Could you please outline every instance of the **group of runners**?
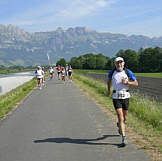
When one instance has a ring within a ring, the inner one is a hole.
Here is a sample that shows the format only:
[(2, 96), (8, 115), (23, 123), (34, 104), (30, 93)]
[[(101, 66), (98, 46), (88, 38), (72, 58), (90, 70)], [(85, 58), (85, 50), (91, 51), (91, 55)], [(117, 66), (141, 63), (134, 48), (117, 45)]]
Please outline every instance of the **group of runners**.
[(61, 67), (59, 64), (56, 69), (57, 71), (57, 75), (59, 80), (62, 79), (63, 81), (70, 80), (72, 83), (72, 69), (71, 65), (66, 64), (66, 66), (65, 67)]
[[(129, 86), (138, 86), (138, 82), (137, 82), (136, 78), (131, 70), (125, 68), (125, 62), (123, 58), (121, 57), (117, 57), (114, 61), (115, 68), (108, 73), (107, 92), (107, 96), (111, 95), (110, 94), (111, 88), (112, 85), (113, 89), (113, 94), (112, 96), (113, 104), (117, 114), (117, 118), (118, 120), (117, 125), (119, 134), (122, 136), (122, 146), (124, 146), (128, 144), (126, 137), (125, 127), (128, 111), (130, 94), (129, 91)], [(72, 80), (72, 69), (70, 65), (66, 64), (66, 66), (64, 67), (62, 67), (59, 65), (56, 67), (58, 79), (63, 79), (61, 80), (65, 81), (67, 77), (71, 82)], [(36, 73), (37, 78), (38, 82), (38, 86), (40, 87), (41, 90), (41, 85), (44, 83), (45, 79), (45, 70), (39, 66), (38, 67)], [(50, 75), (50, 79), (52, 79), (53, 78), (54, 70), (51, 66), (49, 70)]]
[(72, 83), (72, 69), (71, 65), (66, 64), (66, 66), (65, 67), (58, 65), (59, 66), (52, 68), (54, 67), (50, 67), (49, 71), (50, 77), (50, 79), (53, 79), (54, 77), (54, 72), (57, 71), (57, 74), (58, 80), (64, 80), (62, 81), (70, 80)]
[[(54, 74), (56, 70), (57, 72), (58, 81), (59, 80), (68, 81), (72, 82), (72, 69), (71, 65), (66, 64), (66, 65), (67, 66), (63, 67), (59, 65), (57, 67), (53, 67), (51, 66), (48, 70), (49, 74), (49, 78), (51, 81), (54, 77)], [(46, 71), (44, 67), (38, 66), (37, 67), (37, 68), (35, 72), (36, 77), (38, 82), (38, 85), (39, 89), (42, 89), (43, 84), (44, 85), (46, 77)]]

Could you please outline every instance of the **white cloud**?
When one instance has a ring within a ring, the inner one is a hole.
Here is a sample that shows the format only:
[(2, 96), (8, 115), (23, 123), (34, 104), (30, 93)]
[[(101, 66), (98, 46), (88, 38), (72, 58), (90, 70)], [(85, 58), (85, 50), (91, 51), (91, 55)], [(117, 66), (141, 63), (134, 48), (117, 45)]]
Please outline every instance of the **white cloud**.
[(99, 1), (98, 1), (95, 3), (99, 5), (97, 6), (104, 7), (107, 5), (107, 2), (103, 0)]
[(96, 0), (98, 1), (94, 0), (88, 0), (84, 1), (80, 0), (74, 0), (76, 1), (72, 2), (70, 6), (60, 11), (55, 15), (54, 16), (55, 18), (59, 18), (70, 19), (79, 18), (85, 16), (87, 16), (91, 14), (97, 14), (100, 9), (103, 8), (107, 7), (108, 5), (112, 5), (111, 4), (116, 2), (116, 0)]
[(93, 15), (98, 14), (98, 12), (102, 9), (107, 7), (116, 2), (116, 0), (71, 0), (71, 2), (70, 2), (66, 0), (61, 0), (58, 2), (54, 1), (56, 2), (49, 1), (45, 4), (42, 4), (36, 8), (31, 8), (23, 13), (16, 15), (15, 15), (9, 19), (10, 23), (18, 25), (27, 25), (42, 24), (62, 22), (72, 20), (78, 19), (85, 16)]
[(97, 5), (101, 7), (105, 7), (112, 4), (116, 2), (116, 0), (108, 0), (110, 1), (106, 0), (108, 1), (104, 0), (98, 0), (96, 3)]

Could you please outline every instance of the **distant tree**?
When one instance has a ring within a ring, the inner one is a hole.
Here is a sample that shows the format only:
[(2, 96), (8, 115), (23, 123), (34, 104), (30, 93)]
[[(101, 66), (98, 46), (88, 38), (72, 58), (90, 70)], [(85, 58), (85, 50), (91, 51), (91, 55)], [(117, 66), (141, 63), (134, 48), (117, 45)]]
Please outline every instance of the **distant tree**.
[(156, 68), (156, 72), (162, 72), (162, 48), (158, 47), (155, 47), (154, 49), (154, 53), (157, 53), (155, 55), (157, 63), (156, 61), (157, 64), (156, 65), (157, 70)]
[(77, 58), (78, 57), (72, 57), (69, 63), (71, 64), (73, 68), (82, 69), (109, 69), (111, 68), (111, 59), (108, 57), (107, 57), (100, 53), (101, 54), (97, 54), (90, 53), (82, 55)]
[(116, 56), (121, 56), (125, 54), (125, 51), (122, 49), (120, 49), (116, 54)]
[(95, 59), (93, 59), (93, 54), (91, 53), (87, 54), (86, 54), (82, 56), (81, 57), (81, 61), (83, 69), (91, 69), (95, 68)]
[(162, 48), (157, 47), (155, 48), (147, 48), (139, 54), (139, 66), (140, 72), (158, 72), (162, 71), (161, 68), (162, 70)]
[(9, 66), (8, 69), (11, 70), (18, 70), (19, 71), (24, 70), (24, 67), (23, 66), (19, 66), (15, 65), (13, 66)]
[(82, 69), (82, 65), (80, 59), (76, 57), (72, 57), (69, 63), (72, 67), (74, 69)]
[(108, 57), (106, 57), (106, 61), (105, 68), (103, 69), (110, 70), (112, 69), (112, 59)]
[(6, 67), (2, 65), (0, 65), (0, 70), (2, 70), (6, 69)]
[(60, 65), (64, 67), (66, 66), (66, 60), (63, 58), (60, 59), (60, 60), (56, 62), (56, 65)]
[(88, 57), (87, 62), (87, 69), (95, 69), (96, 67), (96, 62), (95, 55), (94, 54), (90, 54), (86, 57)]
[(107, 61), (106, 57), (105, 56), (101, 54), (97, 54), (96, 57), (96, 69), (105, 69), (105, 68)]
[(153, 51), (152, 48), (148, 48), (146, 49), (142, 52), (139, 54), (139, 68), (140, 72), (150, 72), (150, 65), (152, 61), (151, 57), (152, 58), (152, 56), (151, 56)]

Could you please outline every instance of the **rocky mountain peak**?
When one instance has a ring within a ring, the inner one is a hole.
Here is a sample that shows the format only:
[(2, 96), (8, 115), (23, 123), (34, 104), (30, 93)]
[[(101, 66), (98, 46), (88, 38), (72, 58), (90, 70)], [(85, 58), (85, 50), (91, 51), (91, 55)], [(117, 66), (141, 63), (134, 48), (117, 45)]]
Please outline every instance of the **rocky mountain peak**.
[(145, 36), (139, 35), (133, 35), (129, 36), (122, 34), (115, 34), (107, 32), (101, 33), (89, 29), (85, 27), (78, 27), (65, 29), (58, 27), (55, 31), (41, 32), (29, 33), (18, 27), (17, 26), (9, 25), (8, 26), (0, 25), (0, 65), (3, 60), (3, 64), (15, 64), (18, 62), (24, 62), (25, 65), (40, 64), (44, 64), (48, 63), (47, 58), (47, 51), (49, 54), (51, 61), (56, 62), (60, 57), (64, 57), (67, 60), (74, 56), (79, 56), (83, 54), (90, 53), (101, 53), (106, 56), (112, 57), (121, 49), (125, 50), (126, 49), (132, 49), (138, 51), (142, 47), (151, 47), (162, 46), (162, 37), (158, 38), (150, 38)]

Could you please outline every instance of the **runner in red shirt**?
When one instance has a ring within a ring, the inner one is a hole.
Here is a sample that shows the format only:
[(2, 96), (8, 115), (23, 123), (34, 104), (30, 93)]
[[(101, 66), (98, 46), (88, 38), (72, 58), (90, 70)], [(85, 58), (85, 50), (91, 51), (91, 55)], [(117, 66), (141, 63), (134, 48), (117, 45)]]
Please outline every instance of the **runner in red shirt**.
[(57, 69), (58, 77), (59, 81), (60, 79), (60, 77), (62, 69), (60, 65), (58, 65)]

